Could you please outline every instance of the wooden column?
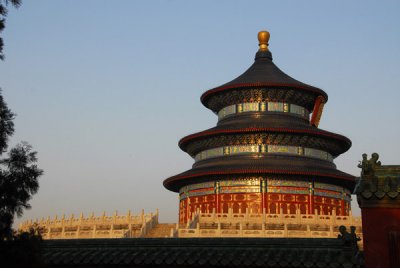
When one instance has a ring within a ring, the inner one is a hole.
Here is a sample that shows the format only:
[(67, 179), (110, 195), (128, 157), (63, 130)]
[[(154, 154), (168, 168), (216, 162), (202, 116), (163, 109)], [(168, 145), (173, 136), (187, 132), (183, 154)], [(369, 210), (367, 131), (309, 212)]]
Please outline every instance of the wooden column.
[(309, 184), (309, 195), (308, 210), (308, 214), (314, 214), (314, 184), (315, 183), (311, 182)]
[(345, 198), (345, 194), (344, 192), (342, 198), (340, 202), (341, 210), (340, 216), (344, 216), (348, 213), (346, 213), (345, 203), (344, 196)]
[(266, 199), (267, 197), (267, 179), (265, 178), (261, 178), (260, 180), (260, 184), (261, 202), (261, 211), (268, 211), (268, 200)]
[(216, 213), (221, 213), (220, 202), (220, 184), (217, 180), (217, 183), (216, 181), (214, 187), (215, 199), (215, 203)]

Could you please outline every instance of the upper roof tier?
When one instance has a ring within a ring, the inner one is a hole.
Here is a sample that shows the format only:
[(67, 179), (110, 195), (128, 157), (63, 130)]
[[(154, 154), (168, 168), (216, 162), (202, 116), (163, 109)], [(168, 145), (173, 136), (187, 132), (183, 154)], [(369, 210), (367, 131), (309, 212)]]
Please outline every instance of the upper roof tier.
[(259, 88), (270, 88), (295, 89), (307, 92), (316, 96), (322, 95), (326, 102), (328, 98), (327, 94), (322, 90), (316, 87), (311, 86), (292, 78), (279, 69), (272, 61), (272, 55), (268, 48), (269, 33), (265, 31), (261, 31), (258, 35), (260, 49), (258, 51), (255, 56), (255, 62), (250, 67), (250, 68), (237, 78), (225, 84), (207, 91), (201, 96), (202, 103), (208, 108), (215, 110), (208, 104), (211, 97), (217, 94), (234, 89)]

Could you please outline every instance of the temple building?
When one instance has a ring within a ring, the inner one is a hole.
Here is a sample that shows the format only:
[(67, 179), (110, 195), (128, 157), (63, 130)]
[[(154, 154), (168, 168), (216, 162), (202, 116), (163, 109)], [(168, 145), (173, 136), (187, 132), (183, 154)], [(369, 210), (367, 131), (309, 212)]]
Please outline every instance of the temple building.
[(158, 212), (151, 214), (127, 215), (101, 216), (77, 217), (73, 216), (24, 222), (19, 229), (26, 230), (35, 225), (40, 227), (44, 239), (134, 238), (163, 237), (197, 238), (204, 237), (323, 238), (336, 238), (340, 232), (340, 225), (349, 229), (354, 225), (358, 232), (362, 231), (361, 217), (353, 217), (350, 208), (351, 194), (355, 184), (355, 177), (338, 170), (332, 160), (349, 149), (351, 144), (349, 138), (317, 128), (328, 96), (323, 90), (300, 82), (283, 73), (272, 61), (272, 55), (268, 48), (269, 33), (264, 31), (258, 34), (259, 48), (253, 65), (239, 77), (223, 85), (207, 91), (201, 96), (201, 102), (219, 116), (216, 127), (182, 138), (179, 147), (193, 157), (195, 162), (190, 170), (164, 180), (164, 186), (168, 189), (179, 193), (179, 224), (162, 224), (158, 222)]
[(218, 116), (218, 122), (216, 126), (207, 130), (186, 136), (179, 141), (179, 147), (195, 159), (192, 169), (166, 179), (163, 185), (169, 190), (179, 193), (179, 224), (189, 223), (195, 213), (226, 213), (324, 215), (348, 216), (350, 212), (351, 193), (355, 185), (355, 177), (337, 169), (333, 160), (351, 147), (351, 141), (344, 136), (323, 130), (318, 127), (324, 105), (329, 97), (323, 90), (298, 81), (285, 74), (274, 64), (268, 46), (270, 34), (266, 30), (258, 33), (259, 47), (253, 65), (240, 76), (227, 83), (207, 91), (201, 97), (201, 102)]
[[(253, 65), (239, 77), (221, 86), (206, 91), (201, 97), (201, 102), (218, 116), (217, 126), (182, 138), (179, 143), (180, 148), (195, 159), (191, 169), (164, 180), (164, 187), (179, 194), (179, 224), (163, 224), (158, 222), (158, 212), (120, 215), (103, 216), (58, 217), (26, 222), (20, 226), (22, 231), (38, 226), (43, 238), (43, 260), (47, 267), (183, 267), (355, 267), (399, 267), (400, 263), (400, 211), (400, 166), (381, 166), (376, 153), (369, 161), (366, 154), (358, 167), (362, 168), (361, 178), (356, 178), (337, 169), (333, 160), (351, 147), (351, 142), (348, 138), (318, 128), (324, 106), (328, 99), (327, 94), (319, 88), (302, 83), (286, 75), (274, 64), (268, 46), (269, 32), (263, 31), (258, 34), (259, 48)], [(355, 190), (362, 212), (363, 218), (351, 216), (351, 193)], [(377, 233), (376, 221), (383, 227)], [(366, 266), (364, 262), (364, 247), (366, 255)]]

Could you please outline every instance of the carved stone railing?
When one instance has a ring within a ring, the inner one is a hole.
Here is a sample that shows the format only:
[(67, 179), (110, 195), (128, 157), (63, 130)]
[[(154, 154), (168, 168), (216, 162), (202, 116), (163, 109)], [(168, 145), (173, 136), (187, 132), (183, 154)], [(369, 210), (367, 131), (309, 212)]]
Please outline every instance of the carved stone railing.
[(186, 227), (180, 227), (177, 232), (178, 237), (268, 237), (284, 237), (319, 238), (336, 238), (339, 234), (339, 227), (344, 226), (348, 227), (352, 226), (356, 227), (358, 233), (361, 233), (362, 229), (361, 217), (346, 216), (328, 215), (307, 214), (309, 215), (300, 214), (299, 211), (295, 214), (269, 214), (233, 213), (230, 209), (229, 213), (195, 213), (193, 218)]
[(175, 229), (171, 229), (170, 237), (173, 238), (177, 238), (179, 233), (179, 223), (177, 223)]
[(244, 213), (232, 213), (232, 209), (227, 213), (194, 213), (195, 217), (198, 217), (198, 222), (201, 223), (240, 223), (240, 222), (248, 224), (255, 223), (274, 223), (278, 224), (282, 223), (293, 224), (311, 224), (328, 225), (361, 226), (361, 217), (356, 217), (352, 216), (351, 211), (348, 216), (337, 216), (333, 210), (332, 215), (306, 214), (300, 214), (298, 210), (296, 214), (286, 214), (282, 213), (276, 214), (268, 214), (264, 213), (260, 214)]
[(288, 225), (284, 224), (274, 229), (270, 229), (264, 225), (261, 225), (261, 230), (257, 229), (247, 229), (240, 225), (239, 229), (222, 229), (218, 223), (217, 228), (213, 229), (200, 229), (199, 227), (195, 229), (178, 229), (178, 237), (182, 238), (209, 237), (255, 237), (296, 238), (336, 238), (340, 232), (338, 230), (334, 230), (332, 226), (331, 226), (325, 230), (315, 229), (314, 231), (309, 225), (303, 226), (298, 226), (297, 229), (293, 229), (289, 230)]
[(125, 215), (120, 215), (116, 212), (113, 216), (107, 216), (105, 212), (99, 217), (94, 216), (93, 214), (85, 218), (82, 212), (79, 218), (75, 218), (73, 214), (67, 218), (63, 215), (60, 219), (56, 216), (52, 219), (48, 218), (34, 221), (30, 220), (25, 222), (20, 225), (19, 229), (23, 231), (27, 230), (33, 226), (35, 226), (40, 229), (43, 239), (73, 239), (96, 238), (117, 238), (138, 237), (142, 237), (147, 234), (149, 230), (155, 226), (158, 222), (158, 209), (155, 214), (145, 214), (143, 210), (137, 215), (131, 215), (130, 211)]
[(192, 218), (187, 224), (187, 228), (195, 228), (197, 225), (199, 221), (200, 214), (201, 213), (197, 212), (192, 214)]
[(158, 209), (156, 213), (154, 216), (151, 212), (150, 219), (146, 221), (145, 221), (140, 230), (140, 235), (137, 237), (145, 237), (148, 232), (158, 224)]

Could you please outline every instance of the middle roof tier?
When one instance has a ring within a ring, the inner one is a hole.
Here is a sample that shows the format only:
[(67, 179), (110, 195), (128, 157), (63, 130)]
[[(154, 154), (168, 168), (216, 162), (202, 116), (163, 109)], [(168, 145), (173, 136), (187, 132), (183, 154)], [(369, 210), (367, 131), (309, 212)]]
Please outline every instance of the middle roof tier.
[(348, 150), (351, 146), (351, 142), (347, 137), (317, 128), (313, 127), (301, 122), (301, 120), (296, 120), (291, 125), (283, 124), (269, 123), (268, 120), (259, 120), (253, 121), (248, 119), (243, 121), (229, 124), (221, 124), (206, 130), (186, 136), (179, 141), (179, 147), (193, 157), (201, 151), (224, 146), (241, 145), (279, 145), (298, 146), (322, 150), (330, 154), (334, 158)]

